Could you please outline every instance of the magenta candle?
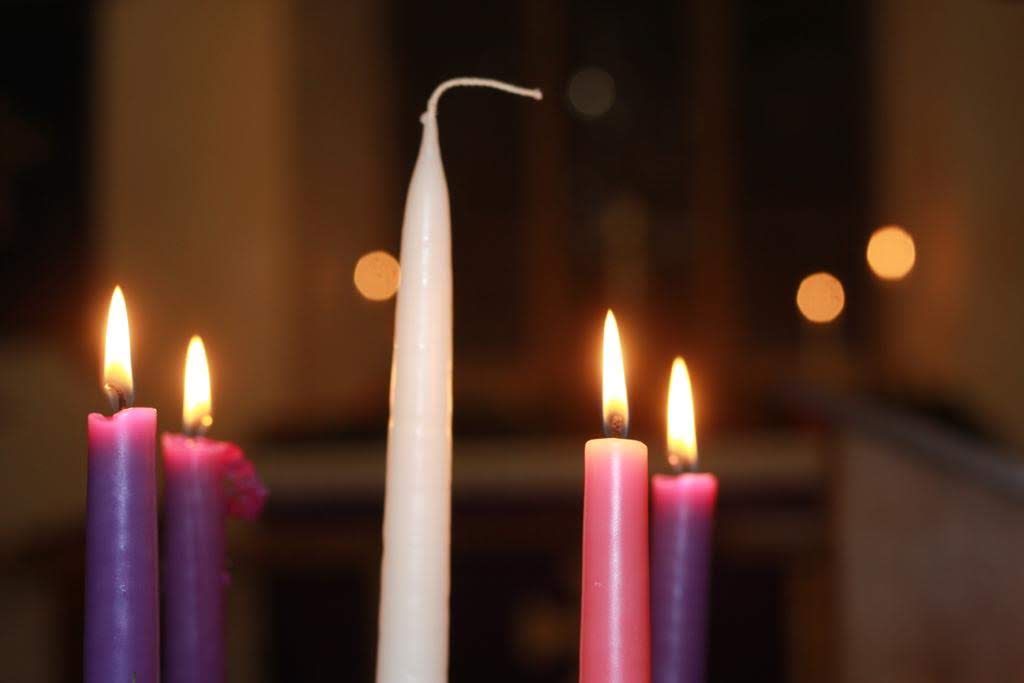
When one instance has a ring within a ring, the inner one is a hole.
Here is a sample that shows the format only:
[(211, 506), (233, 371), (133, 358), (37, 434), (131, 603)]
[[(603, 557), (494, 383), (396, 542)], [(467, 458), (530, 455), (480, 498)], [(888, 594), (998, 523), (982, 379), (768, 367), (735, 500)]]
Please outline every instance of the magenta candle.
[[(714, 510), (718, 486), (717, 480), (713, 475), (689, 471), (673, 475), (655, 475), (652, 479), (651, 592), (652, 644), (652, 672), (654, 683), (701, 683), (705, 680), (709, 577)], [(688, 372), (682, 359), (675, 359), (669, 393), (668, 446), (669, 460), (676, 469), (694, 469), (697, 454), (692, 395)]]
[(112, 417), (94, 413), (88, 416), (88, 447), (86, 519), (85, 606), (83, 669), (85, 683), (109, 683), (113, 681), (156, 683), (159, 679), (159, 617), (155, 457), (156, 411), (151, 408), (132, 408), (132, 383), (126, 307), (119, 287), (112, 298), (108, 320), (104, 384), (117, 410)]
[[(593, 439), (586, 443), (583, 533), (582, 589), (579, 680), (583, 683), (648, 683), (650, 676), (650, 644), (647, 467), (647, 448), (642, 442), (622, 438)], [(625, 436), (629, 422), (620, 344), (614, 318), (610, 311), (605, 323), (604, 398), (605, 430), (612, 437)]]
[(186, 358), (183, 422), (186, 434), (164, 434), (162, 439), (165, 477), (164, 521), (165, 665), (165, 683), (216, 683), (225, 679), (225, 589), (227, 580), (224, 533), (226, 514), (253, 519), (262, 508), (266, 493), (239, 447), (232, 443), (208, 439), (200, 435), (212, 424), (210, 377), (204, 345), (197, 335), (190, 340)]

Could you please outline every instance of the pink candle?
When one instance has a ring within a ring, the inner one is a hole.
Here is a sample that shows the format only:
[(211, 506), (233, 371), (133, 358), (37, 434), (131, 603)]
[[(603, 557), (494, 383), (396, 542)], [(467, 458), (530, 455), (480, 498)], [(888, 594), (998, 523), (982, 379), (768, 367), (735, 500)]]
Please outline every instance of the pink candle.
[(585, 471), (580, 668), (580, 683), (648, 683), (650, 676), (650, 632), (648, 543), (647, 448), (642, 442), (625, 439), (628, 427), (628, 408), (620, 342), (614, 317), (609, 310), (605, 323), (604, 346), (604, 419), (606, 438), (587, 441), (585, 452)]
[(654, 683), (703, 683), (705, 676), (708, 609), (709, 571), (712, 548), (712, 529), (718, 482), (714, 475), (695, 472), (697, 449), (691, 385), (685, 364), (680, 357), (673, 364), (668, 403), (668, 450), (670, 463), (681, 473), (673, 475), (655, 475), (652, 480), (652, 564), (651, 568), (652, 670)]
[(159, 635), (155, 455), (156, 411), (151, 408), (132, 408), (133, 390), (126, 305), (119, 287), (112, 298), (108, 317), (104, 385), (116, 412), (111, 418), (95, 413), (88, 415), (88, 445), (84, 649), (84, 679), (86, 683), (108, 683), (116, 680), (155, 683), (159, 680)]
[(224, 535), (224, 517), (228, 512), (250, 517), (258, 513), (266, 495), (239, 448), (231, 443), (208, 439), (200, 435), (212, 422), (210, 380), (205, 351), (200, 337), (193, 337), (189, 345), (186, 360), (183, 420), (186, 434), (164, 434), (162, 439), (165, 471), (164, 580), (165, 598), (165, 683), (214, 683), (225, 680), (225, 658), (224, 591), (226, 580)]

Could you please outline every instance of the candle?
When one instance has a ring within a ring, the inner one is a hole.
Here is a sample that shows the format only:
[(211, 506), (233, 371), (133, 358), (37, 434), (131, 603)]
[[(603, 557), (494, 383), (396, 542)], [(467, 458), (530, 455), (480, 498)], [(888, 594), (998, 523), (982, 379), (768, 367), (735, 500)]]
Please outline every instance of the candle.
[(377, 663), (377, 683), (440, 683), (447, 680), (450, 538), (452, 371), (452, 286), (449, 199), (439, 145), (436, 115), (438, 100), (445, 91), (455, 86), (482, 86), (540, 99), (541, 93), (486, 79), (458, 78), (437, 86), (421, 119), (423, 130), (419, 153), (407, 194), (400, 250), (402, 280), (397, 299), (390, 400)]
[(120, 287), (113, 292), (108, 315), (103, 382), (115, 414), (109, 417), (96, 413), (88, 415), (88, 454), (87, 477), (84, 651), (84, 682), (89, 683), (110, 683), (114, 681), (156, 683), (159, 679), (159, 632), (155, 456), (156, 410), (134, 406), (127, 307)]
[(647, 446), (641, 442), (626, 439), (628, 428), (628, 405), (620, 340), (614, 316), (609, 310), (605, 322), (603, 356), (603, 409), (605, 438), (591, 440), (586, 443), (583, 535), (582, 597), (579, 680), (583, 683), (646, 683), (650, 677), (650, 643), (647, 470)]
[(652, 559), (651, 608), (653, 639), (652, 656), (652, 672), (655, 683), (701, 683), (705, 679), (708, 596), (713, 517), (718, 484), (714, 475), (694, 472), (697, 461), (697, 448), (692, 391), (686, 366), (682, 358), (676, 358), (672, 367), (668, 403), (668, 460), (679, 473), (672, 475), (655, 475), (652, 480)]
[[(225, 479), (232, 472), (252, 473), (239, 448), (231, 443), (209, 439), (201, 436), (212, 423), (210, 376), (204, 345), (199, 336), (192, 336), (186, 355), (183, 410), (184, 434), (164, 434), (162, 440), (165, 472), (164, 579), (165, 597), (165, 683), (214, 683), (225, 679), (224, 640), (224, 589), (226, 581), (224, 539), (224, 516), (229, 510), (230, 482), (246, 494), (242, 500), (249, 502), (240, 509), (251, 517), (260, 511), (266, 492), (254, 477)], [(240, 480), (249, 483), (239, 487)]]

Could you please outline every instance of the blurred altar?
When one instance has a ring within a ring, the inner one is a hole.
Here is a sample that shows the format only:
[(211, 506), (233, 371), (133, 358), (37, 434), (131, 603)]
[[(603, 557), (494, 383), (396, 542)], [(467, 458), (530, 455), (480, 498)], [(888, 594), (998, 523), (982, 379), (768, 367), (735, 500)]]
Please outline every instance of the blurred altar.
[[(212, 366), (217, 436), (245, 444), (272, 491), (264, 520), (231, 528), (231, 681), (370, 680), (373, 668), (389, 369), (403, 195), (419, 141), (418, 117), (434, 84), (453, 75), (486, 75), (544, 89), (542, 105), (467, 91), (446, 97), (438, 116), (452, 208), (455, 293), (455, 441), (451, 681), (573, 681), (577, 646), (582, 445), (600, 431), (599, 336), (605, 308), (614, 308), (622, 326), (635, 435), (650, 444), (653, 469), (663, 470), (664, 403), (671, 357), (685, 354), (694, 377), (703, 467), (721, 477), (722, 499), (712, 574), (711, 681), (1010, 681), (1024, 665), (1012, 638), (1024, 625), (1016, 531), (1024, 520), (1024, 317), (1014, 315), (1024, 291), (1023, 84), (1012, 65), (1024, 63), (1024, 4), (1011, 2), (896, 0), (888, 3), (780, 1), (441, 3), (303, 0), (146, 1), (65, 5), (15, 2), (0, 7), (0, 278), (7, 301), (0, 314), (0, 483), (0, 681), (79, 681), (86, 413), (105, 407), (99, 377), (104, 309), (114, 283), (123, 285), (131, 309), (137, 395), (160, 410), (160, 429), (179, 428), (182, 353), (191, 333), (205, 336)], [(901, 225), (912, 238), (917, 259), (899, 279), (882, 280), (864, 257), (870, 235), (884, 225)], [(842, 286), (838, 309), (820, 324), (796, 301), (798, 285), (815, 272), (827, 272)]]

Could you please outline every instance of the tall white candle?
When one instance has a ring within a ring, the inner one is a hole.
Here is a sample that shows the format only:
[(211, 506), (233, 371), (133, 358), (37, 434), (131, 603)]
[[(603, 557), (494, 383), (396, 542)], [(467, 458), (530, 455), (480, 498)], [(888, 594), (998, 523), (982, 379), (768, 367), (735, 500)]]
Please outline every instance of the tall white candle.
[(452, 288), (450, 215), (448, 193), (438, 139), (436, 112), (439, 98), (447, 89), (458, 86), (483, 86), (538, 99), (542, 93), (487, 79), (459, 78), (443, 82), (431, 96), (422, 118), (423, 132), (419, 154), (407, 194), (401, 241), (401, 281), (397, 302), (391, 383), (377, 670), (377, 683), (441, 683), (447, 679), (449, 627), (452, 374)]

